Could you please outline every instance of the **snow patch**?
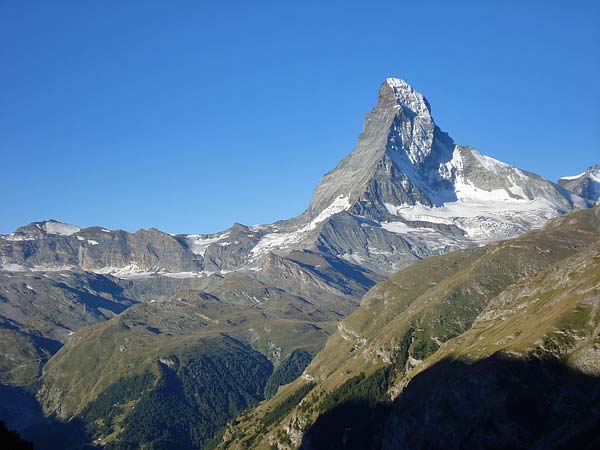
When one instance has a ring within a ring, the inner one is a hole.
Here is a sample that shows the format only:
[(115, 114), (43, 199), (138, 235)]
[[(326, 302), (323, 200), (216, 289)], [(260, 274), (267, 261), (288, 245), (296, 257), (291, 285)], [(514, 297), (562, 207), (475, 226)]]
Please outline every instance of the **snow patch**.
[(483, 154), (476, 150), (470, 149), (471, 153), (484, 168), (488, 171), (496, 173), (499, 167), (504, 168), (512, 168), (507, 164)]
[[(381, 224), (382, 228), (390, 232), (401, 235), (413, 247), (417, 246), (430, 249), (435, 254), (445, 251), (450, 248), (456, 248), (460, 247), (460, 242), (455, 236), (438, 231), (437, 229), (420, 226), (414, 227), (401, 221), (394, 221), (392, 222), (384, 222)], [(378, 254), (374, 252), (370, 250), (370, 254)], [(465, 239), (460, 240), (464, 242)]]
[[(554, 205), (546, 199), (527, 200), (498, 198), (487, 197), (477, 200), (450, 202), (445, 204), (441, 207), (429, 207), (422, 205), (406, 205), (402, 206), (386, 205), (392, 213), (408, 221), (421, 221), (442, 224), (454, 225), (463, 230), (466, 236), (475, 244), (481, 244), (500, 239), (505, 239), (517, 236), (532, 229), (540, 228), (548, 220), (559, 215)], [(382, 225), (386, 230), (398, 233), (414, 232), (415, 229), (401, 222), (390, 222)]]
[(225, 274), (231, 272), (224, 270), (219, 272), (207, 271), (193, 271), (171, 272), (159, 267), (147, 268), (140, 267), (136, 262), (132, 261), (128, 265), (121, 267), (108, 266), (91, 271), (95, 273), (109, 275), (123, 279), (134, 279), (147, 278), (157, 276), (161, 276), (178, 279), (199, 278), (203, 278), (215, 274)]
[(11, 234), (3, 236), (5, 240), (10, 241), (30, 241), (35, 240), (35, 237), (27, 236), (23, 234), (9, 233)]
[(561, 177), (560, 180), (574, 180), (580, 178), (586, 174), (586, 172), (583, 172), (583, 173), (573, 176), (569, 176)]
[(312, 219), (308, 226), (312, 229), (316, 228), (317, 225), (325, 220), (329, 217), (337, 213), (341, 212), (350, 208), (351, 206), (349, 198), (343, 195), (338, 197), (326, 208), (318, 214), (316, 218)]
[(279, 250), (288, 249), (302, 241), (310, 231), (314, 230), (318, 225), (333, 215), (348, 209), (352, 206), (348, 196), (341, 195), (334, 200), (328, 207), (323, 210), (313, 219), (309, 223), (294, 231), (281, 233), (277, 231), (264, 235), (252, 250), (251, 254), (255, 257), (263, 255), (275, 250)]
[[(204, 256), (205, 253), (208, 246), (214, 243), (217, 243), (229, 237), (229, 232), (213, 235), (185, 235), (184, 238), (190, 250), (193, 254)], [(227, 243), (221, 243), (221, 245), (227, 245)]]
[(43, 228), (47, 234), (53, 234), (57, 235), (70, 236), (80, 231), (80, 228), (76, 226), (59, 222), (52, 221), (48, 221), (43, 223)]
[(93, 245), (98, 245), (99, 243), (97, 241), (89, 239), (87, 239), (81, 236), (76, 236), (77, 240), (80, 241), (86, 241), (88, 244)]
[(37, 265), (29, 267), (20, 264), (12, 263), (5, 263), (0, 265), (0, 271), (17, 272), (24, 272), (28, 271), (33, 272), (55, 272), (72, 270), (74, 268), (71, 266), (63, 265), (57, 266), (41, 265)]

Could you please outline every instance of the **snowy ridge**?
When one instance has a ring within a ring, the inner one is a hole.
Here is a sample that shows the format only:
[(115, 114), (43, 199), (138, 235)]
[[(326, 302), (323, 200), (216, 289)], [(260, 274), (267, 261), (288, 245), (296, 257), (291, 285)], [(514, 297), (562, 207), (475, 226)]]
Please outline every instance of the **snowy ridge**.
[(565, 176), (560, 178), (559, 180), (568, 180), (566, 181), (574, 180), (578, 179), (586, 175), (586, 172), (582, 172), (582, 173), (572, 176)]
[(600, 165), (597, 165), (590, 167), (582, 173), (576, 176), (567, 176), (559, 179), (558, 184), (562, 187), (594, 203), (600, 203)]
[[(465, 170), (465, 163), (460, 147), (454, 149), (452, 160), (447, 165), (448, 169), (455, 174), (454, 185), (454, 189), (458, 200), (463, 202), (476, 201), (480, 202), (491, 201), (503, 201), (510, 200), (516, 197), (523, 199), (527, 198), (518, 182), (523, 180), (515, 180), (514, 173), (509, 173), (507, 178), (511, 181), (511, 185), (504, 189), (492, 189), (486, 190), (475, 185), (475, 183), (468, 179)], [(505, 169), (512, 169), (510, 166), (494, 159), (483, 155), (476, 151), (471, 150), (471, 154), (478, 160), (487, 171), (493, 174), (497, 174), (500, 168)]]
[(128, 265), (121, 267), (111, 267), (109, 266), (97, 269), (91, 271), (98, 274), (109, 275), (123, 279), (127, 279), (146, 278), (159, 275), (175, 278), (193, 278), (204, 277), (213, 273), (199, 272), (170, 272), (162, 268), (157, 267), (149, 269), (140, 267), (136, 262), (132, 261)]
[[(471, 148), (456, 146), (452, 155), (452, 159), (440, 167), (439, 173), (453, 185), (455, 200), (443, 202), (440, 206), (427, 206), (420, 203), (398, 205), (385, 203), (388, 212), (400, 218), (398, 222), (392, 221), (383, 223), (382, 227), (391, 232), (401, 234), (411, 242), (430, 243), (432, 249), (445, 245), (481, 245), (497, 240), (515, 237), (528, 231), (542, 226), (547, 220), (560, 214), (570, 199), (564, 197), (546, 180), (534, 178), (519, 169), (485, 155)], [(409, 222), (452, 225), (463, 231), (465, 237), (459, 238), (435, 229), (435, 227), (411, 226)], [(575, 206), (584, 207), (584, 201), (574, 196)]]
[(409, 109), (422, 118), (426, 118), (430, 116), (430, 110), (427, 102), (424, 96), (420, 93), (414, 90), (408, 83), (401, 79), (397, 78), (387, 78), (386, 81), (387, 85), (393, 89), (397, 102), (396, 107), (399, 108), (403, 106)]
[(48, 235), (71, 236), (81, 231), (81, 228), (77, 226), (52, 220), (40, 222), (33, 222), (25, 232), (21, 229), (7, 235), (0, 235), (3, 238), (9, 241), (21, 241), (34, 240), (41, 235), (45, 234)]
[(498, 168), (510, 168), (518, 170), (512, 166), (493, 158), (483, 154), (478, 151), (474, 149), (471, 149), (471, 152), (482, 166), (487, 170), (491, 172), (496, 173)]
[(300, 243), (308, 236), (309, 232), (316, 229), (318, 225), (333, 215), (348, 209), (352, 206), (347, 196), (339, 196), (326, 208), (307, 224), (294, 231), (281, 233), (276, 231), (265, 235), (261, 239), (252, 250), (253, 257), (261, 256), (273, 251), (282, 250), (287, 250)]

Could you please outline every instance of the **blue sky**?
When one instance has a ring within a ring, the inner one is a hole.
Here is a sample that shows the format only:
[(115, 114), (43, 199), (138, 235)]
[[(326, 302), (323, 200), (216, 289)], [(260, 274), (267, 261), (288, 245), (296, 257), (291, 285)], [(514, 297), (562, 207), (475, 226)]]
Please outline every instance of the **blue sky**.
[(0, 149), (3, 203), (0, 213), (0, 234), (32, 221), (52, 218), (82, 226), (99, 225), (130, 230), (153, 227), (172, 233), (219, 231), (238, 221), (245, 224), (266, 223), (303, 212), (320, 177), (352, 150), (366, 114), (374, 105), (379, 84), (389, 75), (404, 78), (429, 99), (436, 122), (460, 144), (472, 145), (488, 155), (556, 180), (559, 176), (578, 173), (600, 159), (600, 7), (596, 1), (391, 2), (313, 1), (296, 2), (110, 1), (0, 1)]

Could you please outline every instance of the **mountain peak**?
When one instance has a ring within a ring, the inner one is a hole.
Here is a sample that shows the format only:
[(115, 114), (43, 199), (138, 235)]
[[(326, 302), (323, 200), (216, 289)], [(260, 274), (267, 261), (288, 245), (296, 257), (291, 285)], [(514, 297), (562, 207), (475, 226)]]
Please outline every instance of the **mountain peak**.
[[(380, 87), (376, 106), (366, 117), (363, 130), (353, 151), (322, 179), (315, 191), (305, 217), (308, 221), (325, 211), (338, 210), (329, 208), (344, 199), (345, 211), (375, 220), (385, 220), (399, 207), (419, 205), (438, 207), (461, 200), (472, 202), (503, 201), (544, 202), (559, 211), (568, 211), (576, 205), (583, 206), (584, 200), (559, 190), (546, 180), (487, 157), (468, 147), (457, 146), (449, 135), (436, 125), (426, 98), (403, 79), (390, 77), (385, 80)], [(597, 192), (594, 186), (585, 198), (596, 198)]]
[[(428, 205), (434, 203), (433, 196), (429, 191), (434, 190), (436, 199), (439, 191), (448, 191), (451, 187), (446, 179), (442, 179), (438, 172), (439, 166), (451, 160), (454, 144), (451, 138), (436, 126), (430, 112), (430, 106), (424, 96), (403, 80), (398, 78), (387, 78), (380, 87), (376, 107), (367, 115), (362, 132), (353, 151), (322, 179), (316, 189), (308, 211), (309, 217), (314, 217), (341, 198), (348, 198), (350, 208), (356, 205), (360, 209), (368, 205), (375, 205), (383, 215), (388, 213), (383, 203), (400, 204), (411, 204), (420, 203)], [(365, 210), (359, 214), (370, 216)]]
[(594, 203), (600, 203), (600, 165), (592, 165), (582, 173), (574, 176), (566, 176), (559, 179), (558, 184), (562, 187)]
[(18, 228), (15, 232), (10, 234), (9, 236), (34, 236), (46, 234), (69, 236), (80, 231), (81, 228), (74, 225), (69, 224), (57, 221), (53, 219), (43, 221), (35, 222), (28, 225)]
[(394, 107), (404, 107), (422, 117), (429, 117), (430, 119), (431, 111), (430, 106), (427, 100), (421, 93), (417, 91), (408, 83), (404, 80), (399, 78), (387, 78), (383, 84), (380, 91), (380, 98), (385, 97), (386, 96), (381, 95), (381, 91), (389, 89), (393, 92)]

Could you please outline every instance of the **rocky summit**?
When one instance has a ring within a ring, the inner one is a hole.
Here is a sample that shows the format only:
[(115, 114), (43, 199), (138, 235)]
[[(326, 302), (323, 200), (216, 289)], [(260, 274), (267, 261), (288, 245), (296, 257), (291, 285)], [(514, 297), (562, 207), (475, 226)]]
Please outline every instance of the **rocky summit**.
[(600, 165), (595, 165), (590, 167), (580, 175), (563, 177), (558, 180), (558, 184), (562, 187), (572, 192), (589, 201), (597, 203), (600, 202)]
[[(270, 224), (251, 226), (236, 224), (220, 233), (172, 235), (155, 229), (132, 232), (95, 227), (82, 228), (53, 220), (34, 222), (0, 238), (0, 391), (5, 401), (0, 406), (0, 418), (43, 448), (75, 448), (92, 443), (107, 449), (140, 448), (211, 448), (218, 444), (228, 421), (274, 394), (304, 372), (297, 401), (313, 388), (315, 380), (332, 380), (318, 371), (332, 364), (345, 368), (347, 355), (366, 355), (364, 360), (396, 364), (394, 370), (410, 370), (448, 340), (468, 331), (494, 296), (533, 270), (544, 268), (576, 250), (589, 236), (567, 239), (554, 249), (552, 239), (526, 248), (540, 257), (534, 261), (527, 255), (509, 266), (511, 244), (490, 248), (490, 243), (512, 239), (543, 227), (548, 220), (598, 203), (598, 165), (575, 177), (563, 177), (558, 184), (494, 159), (470, 147), (459, 145), (434, 122), (431, 106), (424, 96), (400, 78), (387, 78), (379, 89), (376, 105), (367, 116), (355, 149), (320, 181), (306, 210), (296, 217)], [(377, 291), (398, 310), (385, 320), (390, 323), (411, 302), (393, 301), (398, 292), (381, 291), (384, 280), (400, 270), (422, 281), (420, 288), (434, 289), (435, 278), (477, 276), (466, 292), (453, 284), (450, 293), (437, 292), (433, 310), (410, 311), (400, 334), (392, 331), (374, 344), (376, 318), (363, 312)], [(306, 425), (287, 423), (288, 436), (269, 434), (273, 442), (301, 444)], [(269, 433), (296, 406), (293, 401), (283, 415), (266, 412)], [(458, 256), (443, 260), (439, 269), (428, 257), (459, 251)], [(356, 368), (350, 364), (345, 375), (332, 365), (337, 385)], [(319, 355), (308, 371), (304, 369), (326, 344), (327, 365)], [(462, 259), (471, 261), (476, 273), (460, 271)], [(404, 343), (411, 348), (399, 363), (394, 359)], [(508, 275), (497, 282), (488, 277), (494, 269)], [(225, 437), (236, 444), (240, 436), (230, 429)], [(508, 255), (503, 261), (493, 260), (499, 247)], [(314, 420), (317, 416), (300, 412), (292, 417)], [(242, 425), (256, 431), (256, 422), (247, 418)], [(387, 386), (397, 393), (404, 378), (398, 376), (399, 384)], [(390, 368), (378, 378), (389, 382)], [(448, 311), (448, 304), (456, 300), (457, 310)], [(369, 317), (368, 324), (355, 324), (362, 317)], [(446, 334), (431, 333), (440, 325)], [(597, 219), (597, 212), (586, 217), (592, 222)]]

